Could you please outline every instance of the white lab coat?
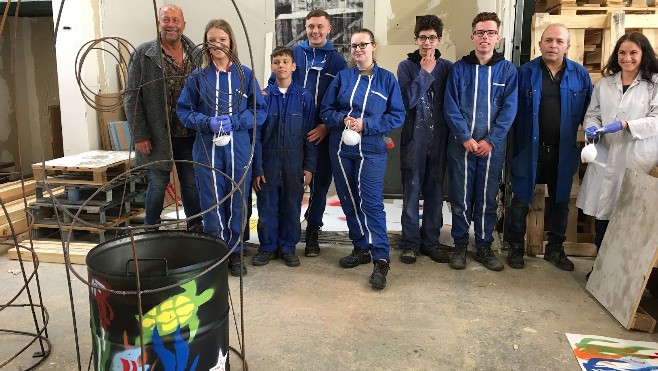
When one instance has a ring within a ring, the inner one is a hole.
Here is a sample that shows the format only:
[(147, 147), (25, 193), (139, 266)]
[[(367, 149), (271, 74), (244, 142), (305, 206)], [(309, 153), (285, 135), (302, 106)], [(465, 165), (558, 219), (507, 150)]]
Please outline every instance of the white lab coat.
[(627, 121), (629, 129), (610, 134), (604, 134), (597, 145), (597, 155), (594, 163), (588, 165), (577, 199), (576, 206), (586, 214), (602, 220), (608, 220), (618, 200), (625, 169), (630, 168), (647, 174), (658, 165), (658, 84), (658, 74), (654, 74), (651, 82), (641, 79), (640, 74), (624, 94), (621, 81), (621, 72), (614, 75), (602, 78), (596, 85), (584, 121), (584, 127), (607, 125), (618, 120)]

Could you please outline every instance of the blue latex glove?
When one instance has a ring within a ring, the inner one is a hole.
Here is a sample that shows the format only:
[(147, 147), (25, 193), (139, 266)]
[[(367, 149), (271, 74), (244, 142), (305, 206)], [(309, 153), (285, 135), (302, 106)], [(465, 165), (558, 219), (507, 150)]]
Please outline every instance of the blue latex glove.
[(599, 135), (606, 134), (614, 133), (623, 130), (623, 125), (621, 121), (616, 121), (612, 123), (601, 128), (597, 130), (597, 133), (599, 133)]
[(222, 132), (226, 134), (230, 133), (232, 129), (232, 125), (231, 121), (230, 116), (226, 115), (218, 115), (220, 116), (210, 118), (209, 125), (210, 129), (215, 133), (219, 133), (221, 128)]
[(597, 138), (602, 134), (598, 132), (599, 128), (596, 126), (591, 126), (587, 128), (586, 128), (584, 132), (585, 136), (588, 141), (593, 141), (597, 139)]

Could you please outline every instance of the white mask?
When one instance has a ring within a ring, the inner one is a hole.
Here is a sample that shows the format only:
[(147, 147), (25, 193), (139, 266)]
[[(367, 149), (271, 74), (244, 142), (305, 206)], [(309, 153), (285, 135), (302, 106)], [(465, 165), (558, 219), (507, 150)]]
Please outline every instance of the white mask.
[(355, 131), (346, 128), (343, 132), (342, 135), (342, 141), (347, 145), (353, 146), (359, 144), (361, 140), (361, 135)]

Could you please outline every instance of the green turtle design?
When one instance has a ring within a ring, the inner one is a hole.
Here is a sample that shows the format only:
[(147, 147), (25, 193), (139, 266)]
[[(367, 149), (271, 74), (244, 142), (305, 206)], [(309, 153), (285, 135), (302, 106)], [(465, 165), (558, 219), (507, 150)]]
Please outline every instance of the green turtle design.
[(210, 300), (214, 293), (214, 289), (208, 289), (199, 295), (196, 294), (197, 290), (197, 286), (195, 281), (191, 281), (181, 286), (184, 292), (169, 298), (147, 312), (143, 316), (142, 324), (144, 339), (144, 343), (149, 343), (156, 325), (160, 336), (172, 334), (179, 325), (182, 329), (186, 324), (189, 328), (189, 337), (188, 342), (193, 340), (198, 329), (200, 320), (197, 316), (197, 312), (200, 306)]

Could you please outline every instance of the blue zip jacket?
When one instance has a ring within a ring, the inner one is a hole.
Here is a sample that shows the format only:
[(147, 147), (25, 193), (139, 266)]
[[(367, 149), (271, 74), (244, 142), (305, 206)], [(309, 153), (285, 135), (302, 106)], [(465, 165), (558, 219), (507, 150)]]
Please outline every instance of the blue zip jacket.
[(399, 63), (397, 76), (402, 93), (404, 105), (407, 110), (401, 138), (401, 147), (413, 139), (423, 151), (445, 151), (445, 146), (438, 148), (432, 145), (439, 136), (444, 138), (447, 131), (447, 126), (443, 111), (444, 98), (448, 73), (452, 65), (450, 61), (440, 58), (440, 52), (435, 50), (436, 65), (431, 74), (420, 67), (421, 56), (417, 49), (415, 52), (407, 54), (409, 58)]
[[(254, 112), (256, 116), (256, 126), (262, 125), (266, 118), (267, 108), (259, 87), (250, 69), (243, 66), (244, 78), (244, 86), (242, 86), (235, 65), (231, 64), (229, 68), (230, 74), (226, 71), (216, 71), (215, 65), (211, 62), (208, 68), (202, 69), (198, 68), (189, 76), (185, 87), (181, 93), (176, 109), (182, 124), (187, 127), (198, 131), (194, 152), (195, 159), (203, 159), (209, 163), (208, 155), (213, 145), (212, 140), (214, 134), (209, 127), (209, 120), (219, 112), (234, 112), (230, 115), (232, 124), (233, 135), (236, 151), (234, 155), (237, 163), (241, 163), (251, 155), (251, 144), (250, 132), (254, 124)], [(231, 146), (218, 147), (227, 152)], [(257, 99), (254, 107), (254, 95)], [(224, 92), (231, 92), (230, 96)], [(229, 109), (229, 100), (232, 104)]]
[[(512, 188), (515, 195), (525, 202), (532, 202), (536, 176), (539, 144), (539, 110), (542, 88), (542, 74), (541, 57), (538, 57), (518, 68), (519, 79), (518, 84), (519, 108), (512, 130), (514, 134), (513, 141), (513, 156), (510, 164), (511, 168)], [(559, 159), (557, 181), (556, 198), (555, 202), (565, 202), (569, 200), (573, 176), (578, 169), (580, 149), (576, 145), (576, 134), (579, 126), (583, 121), (591, 96), (593, 88), (589, 74), (583, 66), (565, 58), (566, 64), (560, 86), (560, 128)]]
[[(338, 133), (337, 137), (340, 138), (340, 132), (345, 128), (343, 119), (347, 116), (358, 118), (363, 118), (362, 149), (381, 153), (386, 151), (385, 144), (382, 138), (390, 131), (401, 126), (405, 117), (405, 110), (399, 85), (393, 74), (375, 64), (372, 75), (361, 75), (357, 66), (339, 72), (327, 91), (321, 105), (321, 119), (332, 131)], [(342, 150), (352, 147), (356, 150), (359, 146), (344, 146)], [(332, 132), (332, 137), (336, 136)]]
[[(340, 71), (347, 68), (347, 64), (342, 55), (335, 50), (329, 39), (323, 47), (315, 48), (309, 46), (307, 39), (301, 43), (292, 47), (293, 57), (297, 67), (292, 76), (293, 82), (308, 90), (312, 95), (317, 108), (320, 104), (329, 85)], [(269, 85), (277, 82), (273, 73), (268, 81)], [(315, 113), (319, 114), (319, 110)]]
[[(268, 184), (277, 185), (282, 168), (299, 170), (299, 180), (303, 179), (303, 170), (315, 173), (317, 154), (316, 145), (306, 139), (308, 132), (316, 127), (316, 111), (312, 95), (305, 89), (293, 82), (288, 88), (286, 94), (282, 94), (275, 82), (264, 89), (268, 95), (264, 98), (268, 108), (268, 115), (264, 124), (259, 127), (259, 133), (254, 157), (253, 176), (264, 176)], [(263, 162), (264, 156), (268, 160)]]
[(517, 112), (517, 74), (516, 67), (510, 62), (505, 60), (501, 54), (495, 52), (491, 60), (485, 65), (480, 65), (473, 51), (455, 63), (449, 73), (445, 99), (445, 116), (451, 132), (451, 140), (460, 144), (472, 138), (478, 141), (485, 139), (495, 148), (504, 144), (507, 133), (512, 124)]

